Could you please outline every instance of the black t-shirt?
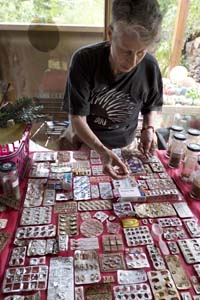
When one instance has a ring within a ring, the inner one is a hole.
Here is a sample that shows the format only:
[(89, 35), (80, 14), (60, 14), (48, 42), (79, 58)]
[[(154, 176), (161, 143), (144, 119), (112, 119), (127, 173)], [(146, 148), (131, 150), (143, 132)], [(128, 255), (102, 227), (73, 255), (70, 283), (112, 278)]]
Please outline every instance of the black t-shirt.
[(145, 114), (151, 111), (160, 111), (163, 103), (162, 92), (162, 80), (159, 68), (155, 59), (148, 52), (143, 59), (134, 69), (127, 73), (123, 73), (113, 77), (109, 61), (110, 46), (108, 42), (104, 42), (93, 45), (87, 46), (76, 51), (73, 56), (70, 65), (69, 72), (64, 100), (64, 108), (69, 114), (74, 115), (87, 116), (87, 121), (91, 129), (98, 137), (104, 145), (111, 147), (123, 147), (129, 144), (133, 141), (136, 127), (137, 127), (139, 112)]

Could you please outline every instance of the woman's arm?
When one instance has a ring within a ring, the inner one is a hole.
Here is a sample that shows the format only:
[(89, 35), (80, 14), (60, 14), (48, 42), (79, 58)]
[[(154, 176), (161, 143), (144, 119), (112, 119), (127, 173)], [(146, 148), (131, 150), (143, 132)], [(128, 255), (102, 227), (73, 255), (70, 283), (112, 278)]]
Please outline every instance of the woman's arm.
[(154, 126), (155, 120), (157, 113), (156, 111), (151, 111), (148, 113), (143, 115), (143, 124), (141, 132), (140, 142), (138, 147), (140, 151), (146, 155), (149, 153), (154, 153), (156, 146), (156, 141), (155, 143), (156, 138)]

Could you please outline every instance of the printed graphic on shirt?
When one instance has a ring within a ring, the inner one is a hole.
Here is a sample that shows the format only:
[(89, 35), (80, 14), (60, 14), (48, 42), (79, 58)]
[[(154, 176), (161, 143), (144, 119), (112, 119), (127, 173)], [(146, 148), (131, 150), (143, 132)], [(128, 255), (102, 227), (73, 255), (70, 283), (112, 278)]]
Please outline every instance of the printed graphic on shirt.
[(90, 101), (91, 106), (90, 107), (90, 113), (91, 115), (90, 120), (98, 126), (106, 127), (110, 129), (120, 127), (116, 125), (127, 121), (133, 113), (133, 111), (137, 105), (133, 102), (133, 98), (128, 94), (123, 91), (118, 91), (115, 89), (104, 88), (100, 90), (93, 90)]

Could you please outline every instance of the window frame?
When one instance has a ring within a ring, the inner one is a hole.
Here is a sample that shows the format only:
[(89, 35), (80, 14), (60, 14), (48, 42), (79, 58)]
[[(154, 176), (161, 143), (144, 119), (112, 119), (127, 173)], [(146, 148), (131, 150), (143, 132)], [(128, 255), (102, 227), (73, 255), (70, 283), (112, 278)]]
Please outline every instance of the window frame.
[(52, 26), (53, 27), (57, 26), (58, 27), (60, 31), (65, 32), (98, 32), (104, 32), (104, 38), (106, 34), (106, 30), (107, 26), (105, 26), (107, 23), (107, 18), (111, 19), (110, 18), (111, 4), (112, 0), (104, 0), (104, 19), (103, 26), (98, 26), (79, 24), (75, 25), (75, 24), (62, 24), (57, 23), (53, 24), (49, 23), (22, 23), (18, 22), (14, 23), (0, 22), (0, 30), (24, 31), (28, 29), (30, 25), (37, 25), (45, 30), (50, 31)]

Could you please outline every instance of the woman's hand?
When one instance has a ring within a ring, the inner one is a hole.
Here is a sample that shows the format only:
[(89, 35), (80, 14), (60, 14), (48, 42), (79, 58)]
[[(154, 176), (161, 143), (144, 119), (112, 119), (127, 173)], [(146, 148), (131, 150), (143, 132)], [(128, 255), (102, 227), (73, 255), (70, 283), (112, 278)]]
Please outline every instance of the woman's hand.
[(125, 164), (121, 161), (119, 157), (110, 150), (108, 149), (107, 149), (102, 153), (101, 154), (101, 158), (103, 166), (103, 172), (108, 175), (112, 177), (114, 179), (122, 179), (128, 176), (128, 170)]
[(112, 177), (114, 179), (121, 179), (127, 176), (128, 175), (128, 171), (126, 166), (119, 158), (116, 154), (115, 154), (109, 149), (102, 144), (102, 143), (89, 127), (87, 123), (86, 117), (84, 116), (71, 115), (71, 118), (72, 126), (76, 134), (79, 138), (84, 143), (90, 148), (95, 150), (101, 157), (103, 166), (103, 172), (108, 175)]
[(143, 130), (141, 133), (140, 142), (138, 146), (138, 148), (143, 154), (147, 156), (152, 155), (153, 155), (157, 146), (156, 140), (156, 136), (153, 129), (151, 128), (150, 128)]

